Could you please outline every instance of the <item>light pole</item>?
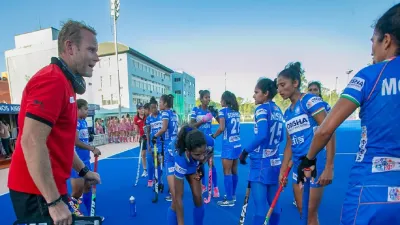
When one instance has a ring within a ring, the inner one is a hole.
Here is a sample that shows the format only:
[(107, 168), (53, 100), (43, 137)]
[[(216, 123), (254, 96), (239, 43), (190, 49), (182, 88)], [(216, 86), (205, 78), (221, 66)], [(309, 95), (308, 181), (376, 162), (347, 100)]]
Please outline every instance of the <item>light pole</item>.
[(225, 73), (225, 92), (226, 90), (226, 84), (227, 80), (226, 71)]
[[(334, 90), (337, 95), (337, 89), (338, 77), (336, 77), (335, 85), (335, 89)], [(329, 104), (333, 105), (332, 104), (332, 95), (333, 89), (330, 93), (330, 97)]]
[(115, 50), (116, 62), (117, 76), (118, 86), (118, 90), (119, 114), (119, 118), (121, 118), (121, 94), (120, 89), (121, 89), (120, 85), (119, 66), (118, 54), (117, 37), (117, 20), (119, 17), (120, 1), (118, 0), (111, 0), (111, 15), (113, 16), (114, 34), (114, 40)]

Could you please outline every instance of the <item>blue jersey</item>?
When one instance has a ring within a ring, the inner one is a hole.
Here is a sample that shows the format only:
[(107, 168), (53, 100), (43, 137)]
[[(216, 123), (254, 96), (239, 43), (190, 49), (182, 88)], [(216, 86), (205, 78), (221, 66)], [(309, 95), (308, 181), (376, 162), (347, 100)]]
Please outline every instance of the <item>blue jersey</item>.
[[(178, 151), (176, 149), (174, 153), (176, 155), (174, 156), (175, 162), (175, 177), (182, 179), (187, 175), (193, 174), (196, 173), (197, 168), (200, 162), (194, 159), (186, 152), (185, 152), (180, 155)], [(206, 147), (207, 151), (211, 151), (214, 146), (214, 140), (209, 135), (205, 135), (206, 141)], [(171, 143), (175, 147), (175, 143), (176, 139)]]
[[(195, 120), (197, 122), (201, 121), (204, 116), (208, 113), (211, 113), (208, 109), (204, 110), (200, 107), (194, 107), (191, 114), (191, 119)], [(204, 123), (200, 126), (197, 129), (201, 131), (206, 135), (211, 135), (212, 133), (211, 127), (212, 123), (211, 119), (209, 122), (205, 123)]]
[(306, 93), (308, 94), (302, 94), (301, 98), (297, 101), (292, 110), (292, 105), (286, 110), (284, 116), (286, 123), (286, 127), (292, 141), (292, 148), (294, 164), (298, 161), (300, 157), (307, 154), (313, 138), (315, 129), (318, 127), (318, 124), (313, 117), (315, 115), (325, 110), (325, 105), (322, 99), (318, 96), (312, 94)]
[(166, 120), (168, 121), (168, 125), (167, 130), (164, 134), (164, 140), (165, 142), (169, 142), (174, 138), (177, 136), (178, 130), (178, 124), (177, 117), (170, 108), (169, 110), (166, 110), (162, 111), (162, 121)]
[(329, 113), (331, 111), (331, 107), (330, 106), (327, 102), (323, 101), (324, 106), (327, 113)]
[(388, 185), (400, 185), (400, 134), (399, 130), (400, 122), (400, 76), (399, 72), (400, 66), (400, 57), (396, 58), (366, 67), (357, 73), (342, 93), (341, 98), (345, 98), (353, 102), (360, 107), (359, 117), (361, 118), (361, 138), (358, 151), (353, 169), (351, 170), (350, 181), (357, 184)]
[[(89, 134), (88, 127), (87, 123), (85, 119), (78, 119), (77, 126), (78, 137), (80, 141), (86, 144), (89, 144)], [(83, 149), (80, 148), (75, 146), (75, 149), (78, 155), (82, 161), (89, 161), (90, 159), (90, 151)]]
[[(149, 115), (146, 120), (146, 125), (150, 126), (150, 139), (148, 140), (151, 140), (154, 135), (161, 130), (162, 126), (162, 122), (161, 115), (162, 114), (158, 113), (157, 116)], [(158, 152), (161, 152), (162, 150), (162, 143), (160, 138), (157, 139), (157, 144)], [(150, 142), (150, 145), (153, 146), (152, 142)]]
[(249, 153), (250, 163), (250, 171), (249, 180), (252, 181), (261, 182), (265, 184), (277, 184), (281, 162), (279, 155), (279, 146), (283, 141), (285, 131), (283, 114), (277, 105), (272, 101), (257, 106), (254, 117), (255, 119), (254, 131), (255, 137), (245, 149)]
[(231, 150), (232, 149), (241, 148), (240, 135), (240, 112), (235, 111), (227, 107), (226, 107), (219, 110), (218, 118), (224, 118), (225, 120), (225, 129), (223, 133), (222, 150), (227, 149)]

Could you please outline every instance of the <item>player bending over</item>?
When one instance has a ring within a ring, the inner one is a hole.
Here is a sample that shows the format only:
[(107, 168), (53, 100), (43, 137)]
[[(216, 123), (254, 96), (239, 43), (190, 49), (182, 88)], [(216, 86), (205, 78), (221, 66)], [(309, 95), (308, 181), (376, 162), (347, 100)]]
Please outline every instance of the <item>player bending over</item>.
[(166, 197), (166, 201), (171, 201), (174, 195), (174, 166), (175, 162), (174, 160), (173, 149), (169, 147), (172, 140), (177, 136), (178, 130), (178, 123), (176, 115), (172, 112), (173, 104), (173, 95), (162, 95), (160, 98), (159, 107), (162, 111), (161, 116), (162, 122), (162, 126), (160, 130), (153, 136), (152, 141), (154, 145), (162, 136), (164, 141), (164, 146), (167, 146), (167, 151), (164, 151), (164, 164), (166, 168), (167, 176), (167, 180), (170, 192), (170, 195)]
[(361, 130), (361, 138), (359, 148), (354, 165), (350, 172), (350, 176), (348, 188), (342, 209), (340, 225), (399, 224), (400, 223), (400, 134), (398, 130), (400, 118), (399, 112), (400, 108), (399, 84), (400, 78), (400, 60), (398, 56), (400, 52), (400, 3), (391, 8), (377, 21), (372, 38), (372, 52), (374, 64), (363, 69), (355, 75), (343, 92), (340, 98), (323, 123), (316, 131), (307, 156), (299, 166), (299, 170), (315, 164), (315, 157), (330, 139), (334, 132), (344, 120), (360, 106)]
[[(290, 160), (293, 160), (293, 168), (297, 168), (301, 161), (306, 155), (311, 143), (315, 131), (319, 125), (321, 125), (327, 114), (325, 109), (325, 105), (320, 97), (307, 93), (301, 93), (300, 89), (301, 85), (301, 76), (303, 71), (299, 62), (287, 65), (287, 67), (279, 73), (277, 80), (279, 94), (285, 99), (290, 99), (291, 104), (284, 114), (286, 125), (286, 129), (288, 133), (286, 147), (284, 153), (284, 157), (280, 172), (280, 180), (284, 186), (288, 180), (281, 180), (287, 168)], [(311, 183), (308, 222), (311, 225), (318, 225), (318, 209), (323, 193), (324, 187), (332, 182), (333, 174), (333, 163), (335, 151), (335, 137), (333, 136), (327, 145), (327, 149), (320, 152), (317, 157), (318, 158), (316, 166), (318, 173), (314, 182)], [(298, 182), (293, 184), (294, 195), (297, 203), (297, 207), (300, 213), (302, 212), (302, 191), (300, 187), (297, 171), (293, 170), (293, 179)]]
[[(279, 187), (279, 183), (278, 179), (281, 166), (281, 161), (279, 155), (279, 145), (282, 143), (285, 130), (283, 115), (280, 109), (272, 100), (277, 93), (276, 82), (264, 77), (258, 81), (255, 88), (253, 97), (257, 106), (254, 117), (255, 119), (255, 125), (254, 129), (255, 137), (243, 151), (240, 157), (240, 164), (246, 164), (247, 154), (250, 158), (250, 171), (249, 178), (251, 190), (255, 205), (255, 214), (253, 218), (253, 225), (260, 225), (264, 224), (266, 215), (269, 208)], [(279, 224), (280, 216), (281, 211), (279, 205), (276, 205), (269, 221), (269, 225), (275, 225)]]
[(224, 200), (216, 202), (219, 206), (234, 206), (236, 199), (236, 189), (238, 181), (238, 175), (237, 170), (238, 164), (238, 160), (242, 147), (241, 148), (240, 131), (240, 116), (239, 107), (235, 95), (229, 91), (225, 91), (222, 95), (221, 100), (221, 105), (223, 108), (219, 110), (218, 118), (219, 120), (219, 127), (216, 132), (216, 133), (212, 135), (214, 139), (222, 133), (223, 133), (222, 150), (222, 155), (221, 155), (223, 167), (224, 179), (225, 192), (226, 194)]
[[(75, 149), (76, 153), (83, 162), (88, 169), (91, 170), (90, 156), (90, 152), (93, 152), (94, 156), (98, 156), (101, 155), (100, 150), (93, 146), (89, 145), (89, 137), (88, 126), (86, 120), (85, 120), (88, 114), (88, 102), (83, 99), (77, 99), (78, 115), (77, 131), (76, 132)], [(71, 172), (71, 180), (70, 178), (72, 188), (71, 199), (74, 203), (75, 207), (79, 209), (79, 198), (83, 195), (83, 202), (86, 207), (86, 212), (90, 215), (92, 193), (90, 184), (85, 183), (83, 178), (73, 169)]]
[[(192, 109), (191, 118), (191, 124), (202, 132), (206, 135), (211, 135), (212, 133), (211, 127), (212, 123), (213, 113), (210, 109), (213, 109), (209, 107), (210, 99), (210, 92), (207, 90), (199, 90), (201, 105)], [(216, 169), (214, 165), (214, 160), (212, 160), (212, 165), (208, 165), (212, 167), (212, 183), (214, 187), (213, 193), (213, 197), (217, 198), (220, 196), (218, 187), (217, 182), (217, 174)], [(202, 193), (206, 192), (205, 177), (202, 177)]]
[(213, 153), (214, 141), (210, 136), (204, 135), (201, 131), (187, 125), (181, 128), (177, 138), (171, 144), (171, 148), (174, 149), (175, 159), (175, 170), (174, 174), (175, 176), (175, 194), (171, 206), (168, 210), (168, 225), (184, 225), (184, 209), (183, 205), (184, 181), (185, 177), (189, 184), (192, 194), (194, 203), (193, 216), (193, 225), (202, 225), (204, 217), (204, 208), (202, 196), (202, 189), (200, 180), (204, 173), (201, 169), (202, 168), (202, 164), (209, 160)]
[[(158, 110), (158, 104), (155, 98), (153, 96), (150, 100), (150, 112), (151, 114), (147, 117), (146, 122), (146, 126), (150, 126), (150, 131), (147, 136), (151, 139), (162, 127), (162, 123), (161, 114)], [(150, 145), (151, 145), (148, 151), (147, 158), (149, 168), (148, 175), (148, 187), (153, 187), (153, 182), (155, 170), (154, 165), (154, 155), (153, 153), (154, 145), (151, 141)], [(158, 154), (162, 154), (162, 149), (163, 147), (162, 142), (161, 137), (157, 138), (156, 147), (157, 145)], [(158, 163), (158, 178), (160, 185), (160, 190), (164, 189), (163, 188), (162, 181), (161, 176), (162, 178), (160, 163)], [(160, 160), (157, 161), (160, 162)], [(160, 158), (162, 157), (157, 157)]]

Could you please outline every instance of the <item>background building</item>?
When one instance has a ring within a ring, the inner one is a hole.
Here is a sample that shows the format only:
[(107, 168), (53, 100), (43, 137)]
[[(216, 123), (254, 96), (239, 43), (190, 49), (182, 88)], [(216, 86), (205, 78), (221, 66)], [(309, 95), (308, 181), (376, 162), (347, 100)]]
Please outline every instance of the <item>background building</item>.
[(174, 98), (174, 108), (178, 115), (181, 121), (186, 121), (192, 109), (195, 105), (195, 100), (196, 102), (195, 95), (196, 97), (195, 88), (195, 78), (192, 76), (184, 72), (173, 72), (172, 75), (172, 87)]
[[(137, 103), (144, 103), (148, 102), (153, 95), (158, 99), (163, 94), (168, 94), (172, 92), (172, 84), (171, 75), (174, 71), (137, 51), (125, 45), (118, 43), (118, 53), (121, 99), (122, 113), (135, 112)], [(101, 108), (99, 114), (117, 114), (119, 102), (118, 95), (118, 78), (117, 74), (115, 50), (113, 42), (99, 43), (99, 52), (100, 62), (95, 65), (94, 72), (94, 76), (92, 77), (94, 100), (95, 104), (99, 104)]]
[[(42, 68), (51, 63), (51, 57), (58, 57), (58, 45), (57, 41), (59, 30), (51, 27), (45, 29), (14, 36), (15, 44), (15, 48), (5, 52), (6, 67), (8, 75), (11, 99), (11, 104), (20, 104), (23, 91), (29, 79)], [(85, 94), (76, 96), (79, 98), (85, 98), (89, 103), (93, 102), (90, 79), (86, 79), (87, 87)]]
[(6, 72), (2, 72), (1, 74), (0, 85), (0, 104), (4, 103), (9, 104), (11, 104), (11, 99), (8, 80), (8, 75)]

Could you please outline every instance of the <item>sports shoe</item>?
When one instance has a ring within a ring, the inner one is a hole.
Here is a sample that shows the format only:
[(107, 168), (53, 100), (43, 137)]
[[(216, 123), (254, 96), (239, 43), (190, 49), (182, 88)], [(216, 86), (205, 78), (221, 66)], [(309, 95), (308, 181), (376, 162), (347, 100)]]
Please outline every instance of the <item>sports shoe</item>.
[(170, 202), (171, 200), (172, 202), (172, 197), (169, 193), (169, 195), (165, 197), (165, 200)]
[(82, 212), (80, 210), (80, 205), (78, 200), (71, 196), (70, 199), (69, 203), (70, 207), (72, 210), (71, 209), (72, 214), (74, 214), (76, 216), (84, 216)]
[(218, 187), (214, 187), (213, 193), (213, 197), (215, 198), (219, 198), (220, 196), (219, 190)]
[(218, 205), (224, 207), (229, 206), (227, 207), (231, 207), (235, 205), (235, 202), (232, 200), (229, 201), (225, 199), (221, 201), (218, 201), (217, 203)]
[(147, 177), (148, 175), (146, 168), (143, 172), (141, 177)]
[(153, 188), (153, 180), (148, 180), (147, 187), (151, 188), (152, 186)]
[[(233, 201), (236, 202), (236, 195), (233, 195), (232, 198)], [(228, 199), (227, 198), (227, 195), (224, 195), (224, 200)]]

